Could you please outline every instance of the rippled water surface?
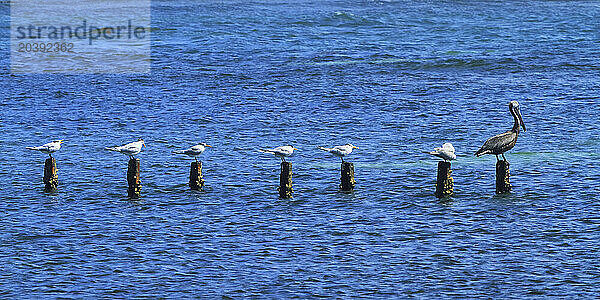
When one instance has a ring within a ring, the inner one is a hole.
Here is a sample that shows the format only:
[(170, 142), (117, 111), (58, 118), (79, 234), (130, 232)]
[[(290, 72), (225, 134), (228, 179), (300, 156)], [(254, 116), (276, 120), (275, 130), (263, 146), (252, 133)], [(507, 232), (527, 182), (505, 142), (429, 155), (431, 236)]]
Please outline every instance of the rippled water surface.
[[(10, 298), (184, 297), (353, 298), (447, 298), (453, 296), (491, 298), (553, 297), (590, 298), (600, 294), (599, 232), (600, 84), (600, 5), (593, 1), (247, 1), (157, 1), (152, 1), (152, 74), (146, 75), (10, 75), (7, 36), (9, 28), (8, 3), (0, 3), (2, 25), (0, 154), (0, 296)], [(513, 126), (507, 102), (519, 100), (527, 130), (506, 156), (511, 163), (513, 194), (494, 195), (495, 157), (472, 157), (484, 140)], [(421, 153), (447, 141), (453, 143), (459, 156), (453, 165), (456, 195), (442, 202), (433, 197), (437, 161)], [(102, 149), (134, 140), (143, 136), (148, 147), (141, 155), (142, 198), (135, 201), (126, 199), (126, 157)], [(272, 147), (290, 143), (299, 149), (293, 158), (294, 199), (277, 198), (279, 163), (275, 158), (257, 153), (257, 147)], [(347, 159), (355, 163), (357, 186), (351, 195), (338, 192), (339, 160), (315, 149), (320, 145), (337, 145), (350, 142), (360, 147)], [(43, 193), (42, 172), (44, 155), (23, 148), (60, 138), (67, 140), (57, 155), (60, 185), (57, 193)], [(204, 141), (214, 146), (203, 154), (206, 189), (201, 192), (190, 192), (186, 186), (190, 160), (169, 152)]]

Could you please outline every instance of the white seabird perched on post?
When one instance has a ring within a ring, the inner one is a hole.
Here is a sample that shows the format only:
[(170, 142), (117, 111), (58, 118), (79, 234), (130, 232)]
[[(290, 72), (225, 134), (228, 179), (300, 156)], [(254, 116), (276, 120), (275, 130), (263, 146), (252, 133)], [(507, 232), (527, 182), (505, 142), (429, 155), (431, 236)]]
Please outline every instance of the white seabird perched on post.
[(335, 155), (341, 158), (342, 163), (344, 162), (343, 157), (352, 153), (353, 149), (358, 149), (360, 148), (351, 144), (347, 144), (340, 146), (336, 146), (332, 148), (318, 147), (321, 150), (326, 151)]
[(53, 153), (57, 151), (61, 149), (61, 144), (65, 141), (63, 140), (56, 140), (49, 143), (47, 143), (41, 146), (33, 147), (26, 147), (26, 149), (31, 150), (39, 151), (43, 153), (48, 154), (51, 158)]
[(299, 150), (290, 145), (286, 145), (288, 146), (282, 146), (271, 149), (259, 149), (260, 152), (269, 153), (274, 155), (282, 160), (282, 162), (285, 162), (285, 157), (288, 157), (292, 155), (294, 150)]
[(104, 148), (107, 150), (119, 152), (130, 157), (131, 158), (135, 158), (134, 156), (141, 152), (141, 148), (146, 146), (143, 139), (140, 138), (138, 141), (126, 144), (122, 146), (114, 147), (110, 147)]
[(425, 153), (433, 155), (441, 158), (445, 161), (449, 161), (454, 160), (456, 159), (455, 150), (455, 149), (451, 143), (445, 143), (441, 146), (443, 147), (438, 147), (434, 148), (434, 151), (422, 151)]
[(213, 147), (205, 143), (201, 143), (184, 150), (178, 150), (172, 151), (172, 153), (177, 154), (183, 154), (192, 157), (194, 157), (197, 163), (197, 156), (198, 156), (203, 153), (206, 149), (206, 147)]

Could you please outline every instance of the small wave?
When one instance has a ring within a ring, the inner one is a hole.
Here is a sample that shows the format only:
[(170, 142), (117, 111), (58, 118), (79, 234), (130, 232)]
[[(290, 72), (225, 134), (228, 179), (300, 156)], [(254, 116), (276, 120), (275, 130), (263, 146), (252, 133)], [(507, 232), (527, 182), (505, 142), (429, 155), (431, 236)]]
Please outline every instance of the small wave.
[(361, 64), (395, 64), (399, 69), (420, 70), (453, 69), (501, 69), (505, 68), (510, 69), (517, 67), (520, 64), (515, 60), (511, 58), (501, 59), (467, 58), (430, 59), (416, 59), (394, 58), (378, 59), (372, 60), (351, 58), (328, 57), (313, 59), (317, 61), (307, 65), (327, 66)]
[(360, 16), (350, 12), (344, 11), (336, 11), (322, 18), (315, 23), (318, 25), (324, 26), (345, 27), (354, 27), (367, 26), (384, 25), (384, 23), (379, 20), (367, 17)]

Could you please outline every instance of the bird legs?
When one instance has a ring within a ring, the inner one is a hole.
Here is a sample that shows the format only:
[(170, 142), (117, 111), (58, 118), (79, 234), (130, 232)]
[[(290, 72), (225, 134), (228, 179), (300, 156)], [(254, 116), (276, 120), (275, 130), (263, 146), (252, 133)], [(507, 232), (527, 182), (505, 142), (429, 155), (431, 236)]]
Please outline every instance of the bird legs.
[(343, 157), (340, 156), (342, 164), (344, 163)]
[(504, 153), (502, 153), (503, 160), (506, 161), (507, 161), (504, 155)]
[[(505, 158), (504, 153), (499, 154), (501, 155), (504, 161), (507, 161), (506, 156)], [(498, 156), (498, 154), (496, 154), (496, 155), (497, 162), (501, 161), (500, 160)]]

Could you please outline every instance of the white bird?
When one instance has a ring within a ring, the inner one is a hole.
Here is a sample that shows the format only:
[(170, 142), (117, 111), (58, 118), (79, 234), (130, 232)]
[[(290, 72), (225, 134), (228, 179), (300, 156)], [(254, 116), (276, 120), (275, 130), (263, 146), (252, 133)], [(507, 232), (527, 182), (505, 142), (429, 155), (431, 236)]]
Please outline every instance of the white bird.
[(433, 155), (441, 158), (445, 161), (449, 161), (454, 160), (456, 159), (455, 150), (455, 149), (451, 143), (444, 143), (441, 148), (439, 147), (433, 149), (435, 150), (430, 152), (426, 151), (422, 151), (425, 153)]
[(335, 155), (341, 158), (343, 164), (343, 161), (344, 163), (343, 157), (352, 153), (353, 149), (358, 149), (360, 148), (351, 144), (347, 144), (340, 146), (336, 146), (332, 148), (318, 147), (321, 150), (326, 151)]
[(141, 150), (142, 146), (146, 147), (144, 140), (140, 138), (138, 141), (126, 144), (122, 146), (114, 147), (110, 147), (104, 148), (107, 150), (119, 152), (125, 155), (127, 155), (131, 158), (134, 158), (135, 155), (141, 152)]
[(261, 152), (274, 154), (275, 156), (281, 158), (282, 162), (285, 162), (285, 157), (288, 157), (292, 155), (294, 150), (299, 150), (289, 145), (287, 146), (282, 146), (272, 149), (259, 149)]
[(39, 151), (43, 153), (49, 154), (50, 158), (51, 157), (53, 156), (51, 154), (57, 151), (61, 148), (61, 144), (65, 141), (63, 140), (56, 140), (49, 143), (47, 143), (41, 146), (33, 147), (26, 147), (26, 149)]
[(178, 150), (172, 151), (172, 153), (177, 154), (183, 154), (192, 157), (194, 157), (197, 163), (197, 156), (201, 154), (205, 151), (206, 147), (213, 147), (205, 143), (201, 143), (184, 150)]

